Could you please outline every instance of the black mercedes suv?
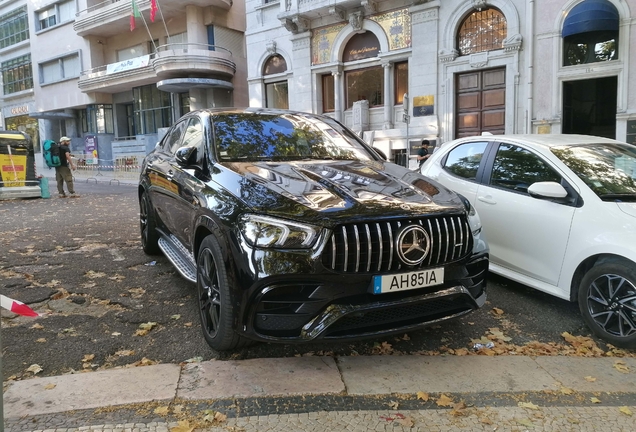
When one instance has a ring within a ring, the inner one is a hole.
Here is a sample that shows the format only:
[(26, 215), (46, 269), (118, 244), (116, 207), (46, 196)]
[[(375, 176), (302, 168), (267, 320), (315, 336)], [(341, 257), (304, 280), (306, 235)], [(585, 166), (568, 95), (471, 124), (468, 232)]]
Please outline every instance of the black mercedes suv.
[(472, 312), (484, 304), (489, 249), (481, 236), (479, 218), (466, 199), (414, 171), (392, 163), (340, 123), (326, 116), (280, 110), (250, 108), (193, 111), (176, 122), (143, 162), (139, 185), (140, 225), (143, 250), (149, 254), (164, 253), (184, 278), (195, 283), (204, 337), (213, 350), (231, 350), (254, 340), (290, 343), (317, 340), (341, 340), (401, 333)]

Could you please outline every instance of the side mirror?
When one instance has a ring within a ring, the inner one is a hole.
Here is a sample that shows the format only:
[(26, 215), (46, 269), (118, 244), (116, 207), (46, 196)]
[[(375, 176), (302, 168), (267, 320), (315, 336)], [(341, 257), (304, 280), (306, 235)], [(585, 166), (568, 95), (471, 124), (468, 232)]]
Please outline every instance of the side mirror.
[(196, 160), (197, 148), (193, 146), (185, 146), (187, 147), (182, 147), (178, 149), (175, 153), (175, 158), (179, 165), (186, 167), (193, 165)]
[(534, 183), (528, 187), (527, 191), (532, 197), (539, 198), (545, 198), (560, 199), (565, 198), (568, 194), (564, 187), (560, 184), (556, 182), (550, 181), (545, 182), (538, 182)]

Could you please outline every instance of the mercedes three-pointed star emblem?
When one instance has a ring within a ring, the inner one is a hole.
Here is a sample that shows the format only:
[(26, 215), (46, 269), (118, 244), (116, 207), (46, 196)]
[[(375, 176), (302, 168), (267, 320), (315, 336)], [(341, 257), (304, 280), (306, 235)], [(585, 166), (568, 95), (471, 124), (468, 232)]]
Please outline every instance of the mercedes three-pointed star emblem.
[(409, 225), (402, 229), (398, 235), (396, 240), (398, 256), (405, 265), (417, 265), (421, 264), (428, 254), (430, 250), (430, 237), (423, 227), (416, 225)]

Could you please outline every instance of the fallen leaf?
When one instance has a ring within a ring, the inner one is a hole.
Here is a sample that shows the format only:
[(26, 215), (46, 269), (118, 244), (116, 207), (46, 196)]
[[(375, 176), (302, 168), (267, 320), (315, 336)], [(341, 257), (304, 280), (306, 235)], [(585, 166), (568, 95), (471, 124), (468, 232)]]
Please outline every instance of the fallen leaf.
[(83, 359), (81, 360), (83, 363), (90, 362), (95, 358), (95, 354), (85, 354)]
[(619, 411), (624, 414), (630, 416), (632, 416), (632, 413), (630, 409), (626, 406), (623, 406), (619, 408)]
[(538, 410), (539, 408), (540, 407), (530, 402), (520, 402), (519, 401), (518, 406), (522, 408), (526, 408), (534, 410)]
[(143, 329), (139, 329), (135, 331), (134, 336), (144, 336), (148, 334), (149, 332), (149, 330)]
[(183, 405), (175, 405), (173, 408), (173, 413), (176, 414), (181, 414), (183, 411)]
[(630, 371), (629, 367), (626, 364), (623, 360), (618, 360), (614, 363), (613, 367), (617, 370), (622, 373), (629, 373)]
[(44, 329), (44, 326), (38, 323), (36, 323), (31, 326), (32, 329)]
[(224, 414), (220, 412), (216, 412), (215, 416), (214, 414), (214, 419), (218, 422), (225, 422), (227, 419), (227, 415)]
[(429, 394), (421, 391), (418, 391), (417, 394), (417, 399), (422, 400), (425, 402), (427, 402), (429, 399)]
[(534, 425), (531, 420), (527, 418), (522, 418), (524, 419), (515, 419), (516, 422), (522, 425), (533, 429)]
[(397, 410), (399, 407), (399, 403), (396, 401), (391, 401), (387, 404), (394, 410)]
[(597, 404), (601, 403), (601, 400), (595, 397), (591, 397), (590, 399), (592, 403), (596, 403)]
[(436, 403), (438, 406), (447, 407), (452, 406), (454, 403), (454, 401), (446, 395), (442, 394), (436, 401)]
[(133, 350), (120, 350), (116, 352), (115, 351), (115, 355), (120, 356), (131, 356), (135, 354), (135, 351)]
[(495, 306), (492, 310), (495, 315), (500, 315), (504, 314), (504, 311), (501, 309), (496, 307)]
[(465, 403), (461, 401), (453, 405), (453, 409), (451, 410), (450, 414), (457, 417), (462, 416), (466, 414), (466, 410), (465, 412), (466, 407)]
[(585, 379), (586, 381), (591, 382), (595, 382), (597, 379), (594, 377), (590, 376), (586, 376)]
[(101, 278), (105, 276), (106, 276), (106, 274), (102, 272), (96, 272), (92, 270), (88, 270), (90, 271), (86, 272), (85, 276), (91, 279), (97, 278)]
[(143, 330), (150, 330), (159, 324), (155, 323), (157, 322), (146, 322), (148, 323), (143, 323), (139, 325), (139, 328)]
[(409, 417), (404, 417), (406, 418), (399, 418), (394, 421), (402, 426), (409, 428), (411, 428), (415, 425), (414, 424), (413, 420)]
[(188, 327), (192, 327), (193, 323), (192, 322), (188, 322), (183, 324), (185, 325), (183, 326)]
[(114, 332), (110, 334), (113, 336), (119, 336), (122, 334), (119, 332)]
[(492, 425), (493, 423), (493, 421), (486, 417), (481, 417), (480, 420), (481, 423), (488, 425)]
[(488, 330), (490, 331), (490, 333), (498, 340), (505, 342), (508, 342), (512, 340), (512, 338), (505, 336), (502, 331), (497, 328), (492, 328)]
[(188, 421), (184, 420), (185, 421), (179, 421), (177, 426), (170, 428), (170, 432), (192, 432), (194, 429), (194, 427), (191, 427)]
[(32, 372), (34, 375), (42, 371), (43, 370), (41, 366), (37, 364), (33, 364), (26, 369), (27, 372)]
[(179, 320), (181, 317), (181, 315), (179, 314), (174, 314), (176, 315), (172, 315), (171, 318), (171, 319), (175, 320)]
[(50, 383), (49, 383), (44, 386), (44, 389), (48, 390), (52, 389), (56, 387), (56, 384)]
[(571, 389), (566, 387), (561, 387), (560, 392), (565, 395), (570, 395), (574, 393), (574, 390)]
[(167, 406), (162, 406), (154, 409), (154, 413), (158, 415), (167, 415), (169, 411), (169, 407)]
[(569, 417), (567, 419), (569, 423), (574, 424), (580, 424), (580, 421), (578, 419)]
[(46, 339), (44, 338), (38, 338), (36, 341), (36, 342), (41, 343), (45, 343), (46, 341)]

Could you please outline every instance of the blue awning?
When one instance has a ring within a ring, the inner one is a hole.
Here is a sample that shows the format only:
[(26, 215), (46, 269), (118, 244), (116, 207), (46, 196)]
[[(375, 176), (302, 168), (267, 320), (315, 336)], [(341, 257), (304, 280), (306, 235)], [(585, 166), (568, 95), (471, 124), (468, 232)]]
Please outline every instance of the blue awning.
[(565, 20), (562, 31), (562, 36), (565, 37), (577, 34), (595, 31), (617, 31), (619, 27), (619, 15), (617, 10), (614, 5), (607, 0), (585, 0), (572, 8)]

